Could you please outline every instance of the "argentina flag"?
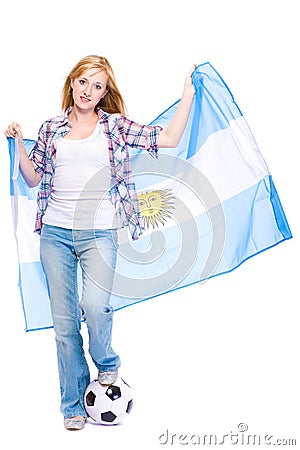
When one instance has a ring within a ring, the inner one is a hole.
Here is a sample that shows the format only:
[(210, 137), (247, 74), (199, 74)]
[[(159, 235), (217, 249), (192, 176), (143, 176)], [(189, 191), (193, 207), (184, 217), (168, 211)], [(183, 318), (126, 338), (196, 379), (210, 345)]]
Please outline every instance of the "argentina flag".
[[(196, 93), (186, 129), (178, 147), (174, 149), (159, 149), (158, 159), (152, 158), (144, 151), (131, 151), (131, 163), (133, 178), (137, 189), (139, 206), (144, 232), (137, 241), (132, 241), (126, 229), (119, 230), (118, 258), (111, 298), (111, 303), (115, 310), (194, 284), (231, 271), (251, 257), (292, 237), (290, 229), (270, 172), (259, 150), (249, 127), (226, 84), (209, 62), (198, 66), (192, 75)], [(50, 327), (52, 323), (48, 294), (44, 275), (39, 258), (39, 237), (33, 232), (36, 210), (36, 196), (38, 188), (28, 188), (18, 170), (18, 153), (13, 139), (8, 139), (11, 165), (11, 187), (12, 207), (19, 261), (19, 283), (27, 331)], [(178, 106), (178, 101), (152, 121), (151, 125), (159, 125), (165, 129), (172, 119)], [(35, 142), (25, 139), (25, 146), (29, 154)]]

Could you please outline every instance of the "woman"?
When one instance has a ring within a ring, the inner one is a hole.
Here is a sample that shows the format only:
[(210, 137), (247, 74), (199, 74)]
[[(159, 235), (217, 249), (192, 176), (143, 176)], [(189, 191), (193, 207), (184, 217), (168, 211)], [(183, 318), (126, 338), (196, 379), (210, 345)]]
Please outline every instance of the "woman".
[[(120, 359), (111, 346), (113, 310), (109, 303), (117, 252), (117, 229), (128, 225), (132, 239), (137, 239), (141, 233), (137, 197), (131, 178), (128, 148), (144, 149), (156, 157), (158, 147), (176, 147), (185, 128), (194, 94), (191, 76), (194, 66), (185, 79), (183, 94), (175, 116), (167, 129), (136, 124), (125, 116), (124, 102), (116, 84), (112, 69), (107, 59), (96, 55), (91, 55), (80, 60), (67, 76), (62, 93), (62, 107), (64, 114), (48, 120), (42, 124), (34, 147), (29, 158), (24, 147), (21, 126), (14, 122), (5, 131), (5, 136), (16, 138), (20, 149), (20, 170), (28, 185), (32, 188), (41, 182), (38, 197), (35, 231), (41, 235), (40, 242), (41, 260), (48, 284), (56, 340), (61, 397), (61, 410), (67, 430), (83, 429), (86, 419), (83, 399), (85, 390), (90, 381), (89, 369), (84, 354), (82, 337), (80, 331), (82, 315), (86, 322), (89, 335), (89, 352), (98, 370), (98, 381), (104, 385), (113, 384), (117, 378)], [(82, 270), (82, 293), (80, 301), (78, 296), (77, 275), (78, 262)]]

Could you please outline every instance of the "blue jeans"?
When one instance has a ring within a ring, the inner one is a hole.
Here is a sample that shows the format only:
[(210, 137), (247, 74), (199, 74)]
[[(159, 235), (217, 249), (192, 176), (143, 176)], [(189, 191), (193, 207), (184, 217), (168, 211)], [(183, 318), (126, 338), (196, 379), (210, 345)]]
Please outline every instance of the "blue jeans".
[[(115, 371), (120, 365), (120, 360), (111, 347), (111, 342), (113, 315), (113, 308), (109, 304), (117, 255), (117, 232), (113, 230), (72, 230), (43, 224), (40, 243), (41, 260), (46, 277), (48, 285), (57, 348), (58, 366), (61, 396), (61, 411), (66, 419), (79, 415), (86, 416), (83, 400), (85, 390), (90, 381), (90, 374), (83, 348), (83, 341), (80, 330), (83, 318), (87, 325), (89, 338), (89, 353), (98, 370)], [(78, 290), (78, 263), (81, 267), (82, 279), (82, 294), (80, 300)]]

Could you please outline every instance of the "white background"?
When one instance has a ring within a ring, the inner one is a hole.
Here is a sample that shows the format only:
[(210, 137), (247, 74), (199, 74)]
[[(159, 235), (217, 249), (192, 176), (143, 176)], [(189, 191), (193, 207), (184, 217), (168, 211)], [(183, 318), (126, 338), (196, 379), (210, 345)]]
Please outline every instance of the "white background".
[[(45, 119), (60, 112), (60, 93), (65, 77), (77, 61), (86, 55), (94, 53), (106, 56), (111, 63), (130, 115), (137, 121), (147, 123), (180, 97), (184, 76), (193, 63), (211, 62), (227, 83), (246, 118), (271, 171), (293, 233), (294, 238), (250, 260), (232, 273), (115, 313), (114, 343), (123, 360), (121, 375), (134, 387), (135, 405), (131, 414), (122, 426), (106, 427), (88, 425), (81, 433), (71, 433), (64, 430), (60, 412), (54, 336), (52, 330), (26, 333), (17, 286), (17, 258), (12, 226), (8, 185), (9, 165), (6, 139), (1, 135), (1, 230), (1, 428), (0, 439), (2, 448), (11, 449), (21, 445), (23, 449), (55, 448), (101, 448), (105, 449), (136, 448), (154, 450), (160, 448), (183, 448), (178, 435), (186, 434), (186, 448), (194, 447), (188, 439), (193, 434), (238, 434), (238, 423), (248, 424), (248, 434), (273, 435), (277, 438), (296, 438), (299, 427), (299, 223), (299, 63), (299, 29), (297, 1), (237, 0), (193, 0), (111, 1), (91, 0), (67, 2), (63, 0), (46, 2), (16, 0), (1, 6), (1, 103), (0, 126), (3, 131), (11, 120), (20, 122), (25, 137), (35, 139), (38, 128)], [(176, 436), (163, 446), (158, 437), (167, 431)], [(97, 374), (91, 364), (92, 377)], [(229, 442), (222, 448), (232, 448)]]

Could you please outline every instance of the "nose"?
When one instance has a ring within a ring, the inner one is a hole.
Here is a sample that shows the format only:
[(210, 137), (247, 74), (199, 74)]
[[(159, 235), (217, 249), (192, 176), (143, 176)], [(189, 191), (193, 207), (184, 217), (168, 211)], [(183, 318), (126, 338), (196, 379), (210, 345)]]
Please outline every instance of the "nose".
[(92, 86), (86, 86), (85, 89), (84, 94), (86, 97), (90, 97), (91, 95), (91, 90)]

